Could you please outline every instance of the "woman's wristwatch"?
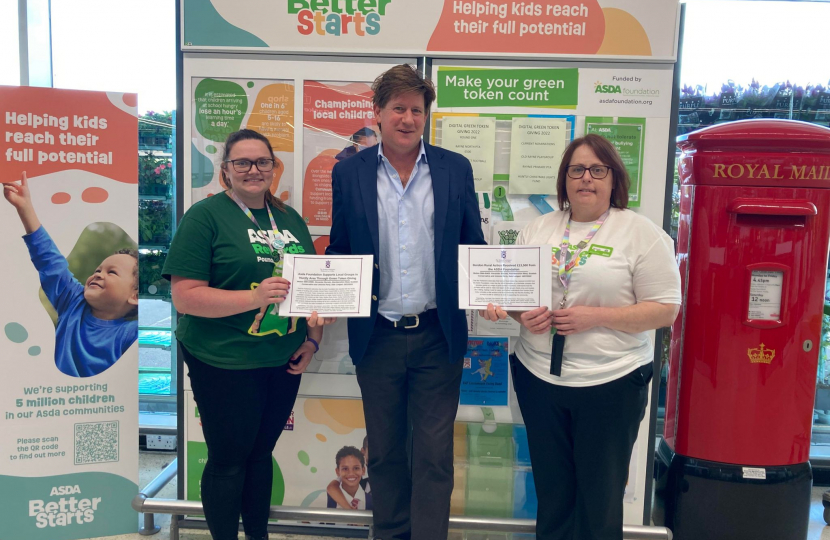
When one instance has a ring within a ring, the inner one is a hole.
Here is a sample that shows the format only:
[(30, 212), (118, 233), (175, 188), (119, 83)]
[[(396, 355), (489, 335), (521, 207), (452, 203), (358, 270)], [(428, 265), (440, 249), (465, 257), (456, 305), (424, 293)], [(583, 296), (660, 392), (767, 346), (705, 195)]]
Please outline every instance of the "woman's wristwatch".
[(315, 347), (315, 353), (319, 351), (319, 344), (315, 339), (308, 337), (306, 339), (307, 341), (312, 343)]

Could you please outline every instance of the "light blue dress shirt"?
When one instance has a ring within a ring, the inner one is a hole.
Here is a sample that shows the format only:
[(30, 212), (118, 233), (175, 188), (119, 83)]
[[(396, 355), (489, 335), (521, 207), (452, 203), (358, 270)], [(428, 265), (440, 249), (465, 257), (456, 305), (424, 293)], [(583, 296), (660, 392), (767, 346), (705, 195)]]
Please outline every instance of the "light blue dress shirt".
[(378, 151), (377, 184), (377, 201), (379, 234), (380, 266), (379, 302), (378, 313), (391, 321), (399, 321), (403, 315), (417, 314), (436, 307), (434, 240), (434, 204), (432, 180), (422, 140), (419, 155), (405, 188), (403, 187), (398, 173), (383, 154), (382, 142)]

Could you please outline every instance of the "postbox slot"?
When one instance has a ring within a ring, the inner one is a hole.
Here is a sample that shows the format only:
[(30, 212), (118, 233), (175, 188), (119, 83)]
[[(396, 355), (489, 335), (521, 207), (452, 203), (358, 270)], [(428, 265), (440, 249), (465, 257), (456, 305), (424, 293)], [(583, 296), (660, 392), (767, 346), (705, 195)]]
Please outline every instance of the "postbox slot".
[(736, 225), (746, 227), (763, 227), (784, 228), (793, 227), (791, 228), (805, 227), (807, 216), (792, 216), (768, 215), (738, 214), (736, 217)]
[(817, 216), (817, 208), (812, 202), (805, 200), (770, 199), (750, 198), (736, 198), (728, 206), (728, 212), (736, 214), (736, 223), (740, 226), (775, 227), (804, 227), (808, 216)]
[(743, 215), (804, 216), (813, 216), (817, 215), (817, 208), (812, 202), (803, 200), (764, 199), (738, 198), (729, 203), (728, 212)]

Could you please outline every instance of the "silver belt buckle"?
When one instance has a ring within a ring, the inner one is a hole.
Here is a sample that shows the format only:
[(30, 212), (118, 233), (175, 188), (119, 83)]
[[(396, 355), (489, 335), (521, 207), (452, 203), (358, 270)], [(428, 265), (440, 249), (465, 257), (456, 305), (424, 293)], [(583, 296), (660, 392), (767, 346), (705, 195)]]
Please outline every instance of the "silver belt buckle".
[(410, 317), (414, 316), (415, 318), (415, 324), (410, 326), (404, 326), (404, 329), (410, 329), (417, 328), (419, 325), (419, 317), (418, 313), (413, 315), (403, 315), (406, 317)]

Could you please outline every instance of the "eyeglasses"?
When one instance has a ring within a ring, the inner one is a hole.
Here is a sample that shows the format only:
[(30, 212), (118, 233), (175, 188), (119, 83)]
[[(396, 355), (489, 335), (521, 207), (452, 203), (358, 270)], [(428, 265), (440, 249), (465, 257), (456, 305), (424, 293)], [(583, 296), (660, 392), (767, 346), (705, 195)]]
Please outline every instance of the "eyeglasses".
[(578, 165), (567, 166), (567, 171), (568, 177), (575, 179), (579, 179), (583, 177), (586, 170), (588, 170), (592, 179), (604, 179), (611, 169), (610, 167), (597, 165), (586, 169), (586, 167)]
[(230, 163), (233, 165), (233, 169), (238, 173), (245, 173), (249, 172), (254, 164), (260, 172), (268, 172), (274, 169), (275, 165), (275, 159), (260, 158), (254, 162), (248, 159), (226, 160), (225, 163)]

